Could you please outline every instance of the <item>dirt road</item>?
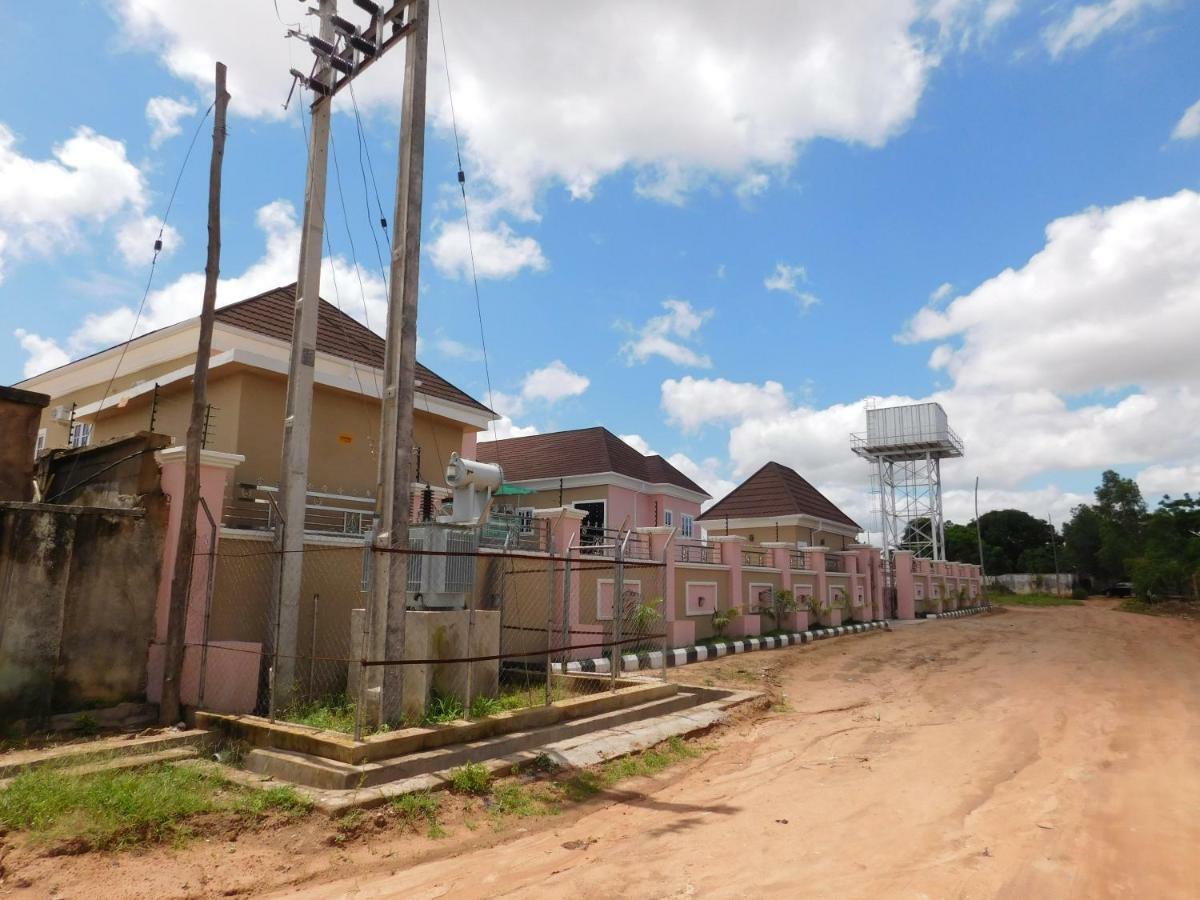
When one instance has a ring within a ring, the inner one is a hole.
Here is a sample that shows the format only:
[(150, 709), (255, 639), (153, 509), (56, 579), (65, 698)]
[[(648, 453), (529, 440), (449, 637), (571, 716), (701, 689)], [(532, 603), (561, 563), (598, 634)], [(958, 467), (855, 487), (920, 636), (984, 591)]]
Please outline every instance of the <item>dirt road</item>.
[[(1124, 614), (1094, 600), (1088, 607), (1006, 611), (988, 616), (903, 627), (892, 633), (737, 659), (746, 668), (787, 657), (777, 676), (791, 708), (727, 735), (696, 767), (654, 793), (601, 807), (561, 827), (543, 828), (502, 844), (403, 868), (385, 862), (354, 877), (292, 887), (290, 897), (573, 897), (863, 897), (1159, 898), (1200, 897), (1200, 775), (1196, 767), (1200, 722), (1200, 629), (1193, 623)], [(704, 664), (687, 672), (705, 678)]]

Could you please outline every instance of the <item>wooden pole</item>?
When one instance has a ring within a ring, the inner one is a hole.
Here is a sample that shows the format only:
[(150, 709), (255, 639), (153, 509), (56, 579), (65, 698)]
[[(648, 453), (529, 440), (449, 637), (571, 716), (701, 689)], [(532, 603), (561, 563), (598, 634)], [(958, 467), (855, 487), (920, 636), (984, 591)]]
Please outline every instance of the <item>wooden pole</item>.
[[(380, 550), (407, 550), (411, 495), (414, 398), (423, 175), (429, 0), (413, 0), (406, 9), (410, 26), (406, 39), (397, 189), (390, 269), (378, 503), (381, 524), (377, 544)], [(405, 656), (405, 626), (407, 591), (407, 559), (403, 552), (382, 552), (380, 557), (371, 611), (373, 653), (377, 659), (399, 660)], [(379, 704), (372, 717), (394, 723), (403, 719), (403, 665), (390, 665), (367, 669), (373, 673), (383, 670), (373, 686), (380, 689)]]
[(184, 490), (181, 507), (181, 522), (171, 586), (159, 721), (167, 726), (180, 720), (180, 684), (183, 666), (187, 608), (193, 567), (196, 538), (196, 520), (200, 496), (199, 466), (206, 400), (207, 382), (221, 249), (220, 216), (221, 179), (226, 129), (226, 112), (230, 96), (226, 89), (226, 66), (217, 61), (215, 75), (214, 124), (208, 202), (208, 243), (200, 327), (193, 379), (193, 396), (186, 442)]
[[(283, 519), (275, 548), (283, 554), (272, 596), (271, 620), (268, 629), (268, 655), (273, 669), (275, 688), (269, 703), (275, 709), (288, 707), (296, 686), (296, 660), (299, 644), (299, 625), (304, 549), (304, 529), (308, 481), (317, 331), (318, 323), (332, 98), (317, 95), (312, 107), (312, 124), (308, 154), (303, 215), (284, 421), (280, 488)], [(331, 44), (336, 36), (332, 20), (337, 10), (336, 0), (319, 0), (319, 38)], [(330, 85), (333, 69), (321, 61), (314, 79)]]

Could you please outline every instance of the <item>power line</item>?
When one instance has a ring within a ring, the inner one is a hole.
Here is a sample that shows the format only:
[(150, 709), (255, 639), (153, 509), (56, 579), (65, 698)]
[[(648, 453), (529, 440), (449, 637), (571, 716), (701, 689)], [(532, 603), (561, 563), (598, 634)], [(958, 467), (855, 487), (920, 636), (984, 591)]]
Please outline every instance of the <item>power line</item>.
[[(464, 209), (464, 222), (466, 228), (474, 294), (485, 373), (488, 389), (488, 399), (489, 407), (494, 407), (494, 392), (492, 386), (476, 264), (473, 247), (473, 237), (469, 214), (469, 205), (465, 188), (465, 177), (461, 154), (461, 148), (454, 105), (449, 60), (445, 36), (440, 0), (435, 0), (438, 14), (439, 33), (443, 50), (443, 57), (458, 169), (457, 176)], [(490, 423), (495, 441), (499, 441), (494, 418)], [(497, 462), (501, 463), (499, 445), (496, 445)]]

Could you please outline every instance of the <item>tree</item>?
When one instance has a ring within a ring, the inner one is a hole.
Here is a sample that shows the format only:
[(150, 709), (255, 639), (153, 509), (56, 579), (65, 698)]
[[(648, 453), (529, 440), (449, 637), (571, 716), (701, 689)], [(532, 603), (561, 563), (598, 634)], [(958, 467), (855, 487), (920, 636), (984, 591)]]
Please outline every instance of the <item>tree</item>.
[[(1044, 551), (1049, 556), (1053, 531), (1049, 523), (1021, 510), (1007, 509), (985, 512), (979, 520), (989, 575), (1019, 572), (1039, 571), (1024, 567), (1023, 554)], [(1047, 568), (1036, 554), (1027, 560), (1042, 565), (1041, 571), (1053, 571), (1052, 561)]]
[(1142, 555), (1143, 529), (1147, 518), (1145, 502), (1136, 483), (1112, 470), (1105, 470), (1095, 493), (1095, 505), (1082, 505), (1073, 511), (1072, 519), (1064, 527), (1067, 557), (1080, 579), (1098, 581), (1102, 586), (1129, 579), (1131, 570), (1128, 561)]

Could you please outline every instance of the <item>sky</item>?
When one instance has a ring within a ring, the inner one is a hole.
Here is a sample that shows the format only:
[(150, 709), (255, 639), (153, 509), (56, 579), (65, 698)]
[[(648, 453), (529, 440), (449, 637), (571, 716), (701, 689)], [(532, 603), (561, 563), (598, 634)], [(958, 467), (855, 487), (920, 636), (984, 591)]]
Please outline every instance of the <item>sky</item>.
[[(866, 465), (849, 452), (849, 434), (864, 430), (866, 405), (937, 400), (966, 445), (966, 456), (943, 466), (948, 517), (968, 521), (978, 475), (981, 510), (1014, 506), (1059, 522), (1090, 495), (1105, 467), (1136, 478), (1149, 498), (1200, 489), (1200, 4), (1183, 0), (857, 0), (853, 3), (600, 0), (586, 4), (439, 0), (431, 20), (419, 355), (424, 363), (499, 411), (499, 436), (603, 425), (646, 452), (660, 452), (718, 498), (770, 459), (792, 466), (862, 523), (871, 525)], [(227, 63), (232, 101), (225, 158), (219, 305), (295, 280), (306, 149), (307, 97), (297, 90), (287, 110), (291, 68), (309, 69), (312, 54), (288, 29), (315, 33), (316, 21), (297, 0), (79, 0), (57, 4), (12, 4), (7, 17), (7, 69), (34, 74), (0, 109), (0, 383), (10, 383), (199, 311), (203, 277), (213, 61)], [(382, 332), (389, 237), (378, 221), (392, 218), (403, 52), (399, 47), (335, 101), (322, 296)], [(456, 137), (463, 157), (474, 253), (469, 251), (457, 178)], [(152, 244), (161, 227), (165, 247), (151, 273)]]

